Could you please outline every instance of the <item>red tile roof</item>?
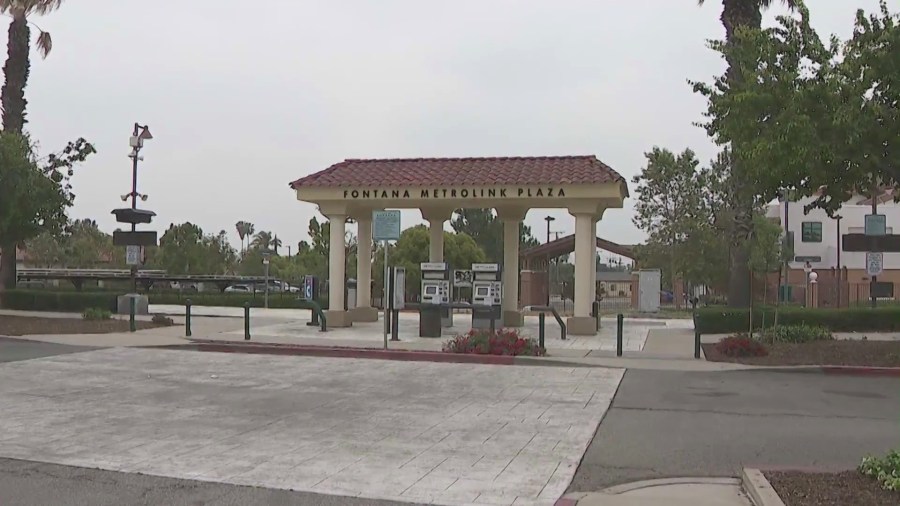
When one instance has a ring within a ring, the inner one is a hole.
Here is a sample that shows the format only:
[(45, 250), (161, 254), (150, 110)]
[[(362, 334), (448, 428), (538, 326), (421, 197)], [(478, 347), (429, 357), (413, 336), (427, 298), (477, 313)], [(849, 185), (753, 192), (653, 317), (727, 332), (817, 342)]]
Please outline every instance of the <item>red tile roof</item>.
[(403, 187), (485, 185), (598, 184), (620, 182), (625, 183), (625, 179), (619, 174), (594, 156), (556, 156), (552, 157), (441, 158), (397, 159), (348, 159), (324, 170), (292, 182), (290, 186), (295, 189), (302, 187)]

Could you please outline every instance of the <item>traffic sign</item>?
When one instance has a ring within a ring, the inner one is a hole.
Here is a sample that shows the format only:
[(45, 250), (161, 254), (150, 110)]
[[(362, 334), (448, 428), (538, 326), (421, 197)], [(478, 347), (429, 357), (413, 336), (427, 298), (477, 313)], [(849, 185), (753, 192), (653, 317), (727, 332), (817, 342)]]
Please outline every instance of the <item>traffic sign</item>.
[(376, 241), (394, 241), (399, 240), (401, 228), (401, 214), (399, 210), (390, 210), (386, 211), (373, 211), (373, 239)]
[(876, 276), (880, 275), (883, 271), (883, 253), (877, 252), (866, 252), (866, 264), (867, 274), (870, 276)]
[(141, 247), (134, 245), (130, 245), (126, 247), (126, 265), (140, 265), (140, 257)]
[(866, 236), (882, 236), (886, 235), (886, 215), (880, 214), (871, 214), (865, 215), (864, 228), (864, 232)]

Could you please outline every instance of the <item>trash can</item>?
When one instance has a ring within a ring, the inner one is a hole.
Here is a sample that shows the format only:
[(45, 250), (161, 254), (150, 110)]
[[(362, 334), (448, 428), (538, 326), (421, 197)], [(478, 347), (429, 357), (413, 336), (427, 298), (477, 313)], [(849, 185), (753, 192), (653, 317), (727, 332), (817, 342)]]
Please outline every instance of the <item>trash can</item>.
[(472, 329), (482, 329), (486, 330), (491, 329), (493, 319), (493, 326), (495, 329), (503, 326), (496, 320), (500, 320), (500, 306), (473, 306), (472, 311)]
[(419, 337), (437, 338), (441, 338), (441, 306), (432, 304), (422, 304), (419, 309), (420, 322), (419, 329)]
[(345, 310), (354, 310), (357, 306), (357, 280), (352, 278), (347, 280), (346, 286), (345, 297)]

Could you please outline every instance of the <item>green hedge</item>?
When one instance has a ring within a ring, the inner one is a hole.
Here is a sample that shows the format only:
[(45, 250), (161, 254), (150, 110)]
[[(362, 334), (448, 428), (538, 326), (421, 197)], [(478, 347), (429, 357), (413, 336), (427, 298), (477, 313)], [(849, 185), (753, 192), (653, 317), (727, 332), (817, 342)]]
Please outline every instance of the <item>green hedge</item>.
[(113, 293), (93, 292), (60, 292), (40, 290), (8, 290), (0, 294), (3, 308), (17, 310), (42, 311), (75, 312), (80, 313), (87, 309), (96, 308), (115, 312), (117, 308), (117, 294)]
[[(149, 304), (184, 305), (186, 300), (190, 299), (193, 305), (204, 306), (243, 307), (245, 303), (250, 303), (251, 307), (264, 307), (264, 294), (226, 294), (204, 293), (181, 294), (173, 293), (150, 293), (149, 298)], [(309, 308), (308, 304), (300, 300), (298, 294), (277, 294), (269, 294), (269, 308), (281, 308), (302, 309)], [(327, 301), (320, 301), (321, 307), (327, 307)]]
[[(3, 308), (16, 310), (74, 312), (80, 313), (90, 308), (105, 309), (113, 312), (117, 311), (117, 296), (121, 294), (117, 292), (83, 292), (36, 290), (10, 290), (0, 294)], [(233, 294), (199, 293), (186, 294), (172, 293), (150, 293), (149, 304), (183, 305), (189, 297), (194, 305), (209, 306), (243, 307), (245, 303), (250, 303), (251, 307), (264, 307), (264, 298), (263, 294)], [(309, 305), (299, 299), (297, 294), (269, 294), (269, 308), (285, 308), (302, 309), (309, 308)], [(320, 302), (322, 308), (327, 307), (327, 299)]]
[[(873, 331), (891, 332), (900, 330), (900, 307), (890, 306), (889, 307), (867, 308), (863, 307), (835, 309), (787, 307), (779, 309), (779, 325), (803, 325), (822, 326), (834, 332)], [(701, 334), (724, 334), (748, 331), (749, 325), (749, 309), (714, 308), (701, 308), (697, 310), (696, 327)], [(753, 309), (753, 329), (772, 326), (774, 322), (774, 307)]]

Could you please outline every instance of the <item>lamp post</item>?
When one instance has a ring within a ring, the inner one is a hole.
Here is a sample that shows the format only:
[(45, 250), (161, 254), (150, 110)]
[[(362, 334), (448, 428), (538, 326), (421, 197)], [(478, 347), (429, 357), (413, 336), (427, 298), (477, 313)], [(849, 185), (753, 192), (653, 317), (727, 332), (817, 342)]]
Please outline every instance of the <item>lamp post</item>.
[[(546, 291), (547, 295), (547, 299), (546, 301), (548, 308), (551, 304), (551, 280), (550, 257), (548, 252), (547, 263), (547, 271), (548, 275), (547, 282), (547, 289)], [(545, 244), (549, 244), (550, 240), (550, 234), (551, 222), (555, 221), (555, 217), (547, 215), (544, 219), (546, 222), (547, 227), (546, 230), (546, 240)]]
[(268, 309), (269, 280), (269, 278), (270, 252), (263, 252), (262, 255), (263, 256), (264, 274), (265, 285), (264, 292), (264, 308)]
[[(128, 155), (132, 160), (132, 187), (130, 193), (122, 197), (122, 201), (126, 201), (129, 196), (131, 199), (131, 209), (136, 211), (136, 205), (138, 196), (145, 202), (148, 198), (146, 194), (142, 195), (137, 192), (137, 178), (138, 162), (144, 159), (139, 154), (143, 146), (144, 141), (154, 139), (147, 125), (141, 125), (136, 122), (131, 136), (129, 142), (132, 152)], [(134, 263), (131, 268), (132, 291), (137, 294), (136, 280), (138, 267), (138, 263)], [(131, 222), (131, 231), (136, 232), (136, 224)]]
[(814, 297), (818, 274), (815, 272), (811, 272), (808, 277), (808, 282), (812, 289), (812, 293), (809, 294), (809, 306), (815, 306), (815, 297)]
[(815, 274), (809, 261), (805, 262), (803, 270), (804, 270), (806, 282), (805, 293), (805, 300), (804, 307), (809, 307), (809, 294), (810, 282), (813, 274)]

